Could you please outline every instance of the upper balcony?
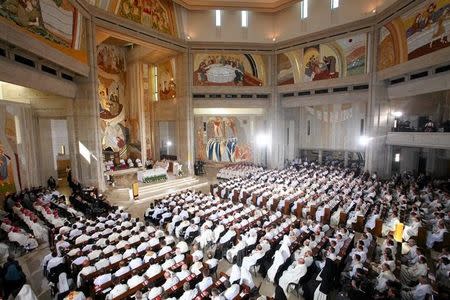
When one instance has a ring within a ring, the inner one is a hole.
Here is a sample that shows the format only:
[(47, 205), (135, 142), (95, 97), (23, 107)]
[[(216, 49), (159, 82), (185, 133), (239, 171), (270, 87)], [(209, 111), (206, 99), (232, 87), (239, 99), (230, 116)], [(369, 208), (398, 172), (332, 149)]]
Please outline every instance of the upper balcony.
[(435, 148), (442, 149), (450, 149), (450, 132), (391, 132), (387, 134), (386, 144), (391, 145), (403, 146), (414, 147)]

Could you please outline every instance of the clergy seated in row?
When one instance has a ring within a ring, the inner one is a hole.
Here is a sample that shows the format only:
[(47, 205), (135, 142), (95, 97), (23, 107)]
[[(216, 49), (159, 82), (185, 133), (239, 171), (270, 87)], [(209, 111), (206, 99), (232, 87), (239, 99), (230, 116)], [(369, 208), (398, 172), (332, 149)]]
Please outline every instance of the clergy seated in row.
[(289, 284), (294, 283), (298, 283), (302, 278), (302, 277), (306, 275), (308, 269), (313, 263), (312, 252), (308, 251), (305, 256), (300, 258), (290, 265), (287, 270), (283, 272), (279, 280), (278, 284), (283, 290), (287, 298), (288, 296), (288, 288)]
[(34, 236), (26, 232), (26, 231), (19, 227), (12, 225), (12, 223), (9, 219), (5, 218), (4, 220), (3, 218), (1, 225), (0, 225), (2, 230), (7, 233), (8, 240), (11, 242), (14, 242), (18, 244), (28, 251), (32, 250), (38, 247), (38, 242), (34, 237)]

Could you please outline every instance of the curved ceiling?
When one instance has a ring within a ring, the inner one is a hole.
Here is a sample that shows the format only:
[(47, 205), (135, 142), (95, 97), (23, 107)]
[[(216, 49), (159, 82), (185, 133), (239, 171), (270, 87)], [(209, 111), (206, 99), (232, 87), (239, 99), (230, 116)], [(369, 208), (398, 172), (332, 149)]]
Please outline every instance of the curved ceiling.
[(175, 0), (173, 1), (190, 10), (200, 10), (223, 9), (246, 9), (254, 11), (267, 12), (275, 12), (285, 8), (294, 3), (299, 2), (299, 0), (246, 0), (242, 1), (236, 0)]

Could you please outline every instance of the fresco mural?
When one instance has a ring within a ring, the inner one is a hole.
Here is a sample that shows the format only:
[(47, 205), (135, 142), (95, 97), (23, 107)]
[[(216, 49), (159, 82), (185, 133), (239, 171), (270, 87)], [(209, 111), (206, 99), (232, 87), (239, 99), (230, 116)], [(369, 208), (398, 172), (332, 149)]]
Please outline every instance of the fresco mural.
[(0, 141), (0, 194), (10, 193), (16, 191), (14, 177), (14, 169), (19, 170), (16, 164), (18, 160), (17, 147), (17, 141), (15, 121), (14, 115), (7, 111), (6, 110), (5, 115), (4, 124), (4, 136), (7, 139)]
[[(334, 51), (325, 45), (315, 45), (303, 49), (303, 59), (305, 68), (304, 77), (304, 82), (326, 79), (337, 78), (339, 77), (340, 69), (339, 65), (337, 65), (337, 53), (334, 53)], [(325, 51), (330, 53), (324, 54)]]
[(64, 52), (84, 62), (88, 62), (85, 47), (85, 38), (83, 17), (71, 3), (67, 0), (2, 0), (0, 6), (0, 16), (4, 19), (14, 24), (32, 36), (39, 39)]
[(227, 54), (227, 55), (211, 53), (212, 54), (196, 54), (194, 57), (194, 64), (193, 85), (198, 86), (263, 86), (266, 82), (265, 78), (266, 76), (264, 59), (261, 55), (245, 54)]
[(0, 193), (3, 194), (13, 192), (15, 192), (15, 186), (14, 182), (13, 171), (12, 154), (5, 151), (5, 147), (0, 142)]
[(174, 36), (177, 36), (177, 28), (174, 10), (174, 6), (172, 0), (110, 0), (96, 1), (90, 0), (91, 4), (103, 9), (118, 16), (122, 17), (151, 28), (160, 32)]
[(355, 75), (364, 74), (366, 69), (366, 40), (367, 34), (361, 34), (359, 35), (353, 36), (346, 38), (340, 39), (336, 41), (337, 47), (340, 53), (342, 53), (344, 67), (346, 72), (344, 76), (350, 76)]
[(175, 59), (170, 60), (158, 65), (158, 88), (159, 100), (170, 100), (176, 98), (176, 85), (174, 80), (175, 74)]
[(434, 0), (432, 1), (425, 1), (411, 10), (382, 27), (380, 34), (378, 71), (419, 57), (450, 46), (450, 0)]
[(212, 116), (210, 117), (196, 117), (196, 154), (197, 160), (206, 160), (214, 162), (232, 162), (251, 161), (253, 158), (252, 149), (249, 141), (250, 135), (247, 120), (242, 118), (227, 116)]
[(343, 77), (364, 74), (366, 70), (366, 50), (367, 36), (366, 33), (339, 39), (325, 44), (314, 45), (301, 49), (278, 54), (277, 59), (278, 76), (277, 81), (278, 85), (282, 85)]
[(98, 87), (100, 111), (100, 120), (102, 132), (102, 144), (103, 150), (118, 152), (122, 158), (127, 158), (127, 146), (129, 139), (129, 130), (126, 125), (125, 96), (126, 77), (125, 52), (124, 48), (106, 44), (100, 44), (97, 49), (98, 75)]
[(277, 81), (278, 85), (294, 84), (295, 83), (294, 74), (293, 63), (292, 65), (291, 60), (287, 53), (282, 53), (277, 56)]

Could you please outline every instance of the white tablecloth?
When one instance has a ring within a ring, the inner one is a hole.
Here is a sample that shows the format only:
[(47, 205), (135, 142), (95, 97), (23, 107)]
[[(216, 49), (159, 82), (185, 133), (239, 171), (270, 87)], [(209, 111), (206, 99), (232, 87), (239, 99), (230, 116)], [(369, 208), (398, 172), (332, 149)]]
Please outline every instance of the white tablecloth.
[(156, 169), (151, 169), (137, 172), (137, 178), (139, 182), (142, 182), (144, 178), (153, 177), (164, 175), (168, 176), (167, 175), (167, 171), (165, 169), (159, 168), (154, 168)]

